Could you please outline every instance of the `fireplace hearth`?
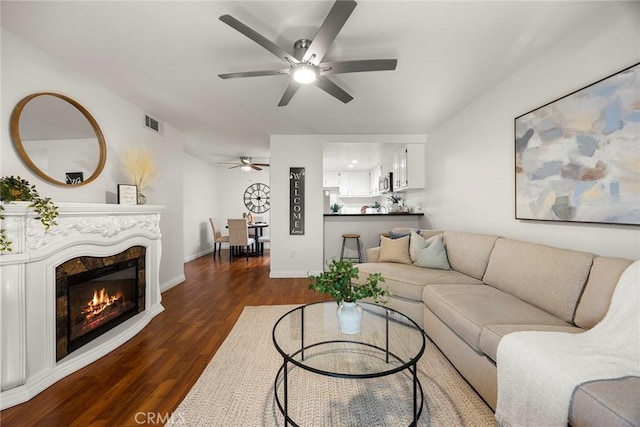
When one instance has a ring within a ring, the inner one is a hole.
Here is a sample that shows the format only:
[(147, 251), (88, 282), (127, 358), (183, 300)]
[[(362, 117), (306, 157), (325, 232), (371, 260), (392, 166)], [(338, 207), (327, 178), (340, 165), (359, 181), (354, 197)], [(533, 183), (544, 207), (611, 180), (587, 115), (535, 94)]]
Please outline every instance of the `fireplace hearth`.
[(84, 345), (144, 310), (145, 304), (145, 247), (135, 246), (113, 256), (103, 257), (80, 256), (67, 261), (56, 268), (56, 362)]

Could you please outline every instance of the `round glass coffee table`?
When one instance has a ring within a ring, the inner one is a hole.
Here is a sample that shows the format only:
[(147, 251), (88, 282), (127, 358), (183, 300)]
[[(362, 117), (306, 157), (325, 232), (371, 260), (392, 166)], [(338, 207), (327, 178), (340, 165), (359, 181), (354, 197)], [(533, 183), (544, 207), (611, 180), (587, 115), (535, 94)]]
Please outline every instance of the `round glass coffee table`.
[[(414, 321), (397, 311), (380, 305), (360, 302), (363, 312), (361, 333), (350, 335), (340, 332), (337, 321), (337, 303), (332, 301), (300, 306), (286, 313), (275, 323), (272, 333), (274, 345), (283, 358), (283, 363), (276, 375), (274, 386), (275, 400), (285, 420), (284, 424), (299, 425), (290, 415), (290, 400), (294, 399), (290, 390), (289, 378), (297, 368), (316, 374), (336, 378), (359, 380), (385, 377), (405, 371), (400, 381), (410, 382), (407, 386), (412, 392), (394, 394), (393, 399), (411, 399), (407, 394), (412, 394), (412, 422), (408, 425), (415, 426), (422, 412), (424, 397), (422, 387), (418, 379), (416, 365), (425, 350), (425, 338), (423, 332)], [(312, 393), (311, 399), (321, 399), (324, 397)], [(308, 396), (298, 395), (297, 399), (308, 399)], [(292, 391), (303, 394), (298, 388)]]

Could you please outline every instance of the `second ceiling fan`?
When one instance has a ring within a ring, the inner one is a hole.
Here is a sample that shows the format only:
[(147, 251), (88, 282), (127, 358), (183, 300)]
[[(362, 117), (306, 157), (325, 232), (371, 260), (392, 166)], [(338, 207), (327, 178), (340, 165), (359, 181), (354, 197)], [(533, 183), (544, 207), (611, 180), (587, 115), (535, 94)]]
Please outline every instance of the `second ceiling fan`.
[(267, 163), (254, 163), (251, 157), (246, 156), (242, 156), (239, 158), (239, 162), (218, 162), (219, 164), (234, 165), (228, 168), (231, 169), (240, 167), (244, 170), (249, 170), (253, 169), (258, 171), (262, 170), (262, 167), (266, 167), (271, 166)]
[(313, 40), (299, 39), (294, 44), (294, 50), (292, 54), (277, 45), (246, 25), (229, 15), (220, 16), (220, 20), (246, 36), (288, 64), (286, 68), (273, 70), (253, 71), (222, 74), (218, 74), (221, 79), (278, 75), (289, 75), (289, 83), (280, 101), (277, 106), (286, 106), (298, 89), (301, 84), (313, 83), (318, 87), (346, 104), (354, 98), (329, 79), (326, 75), (344, 73), (374, 71), (395, 70), (397, 63), (397, 59), (378, 59), (326, 62), (322, 61), (334, 40), (357, 5), (356, 1), (348, 0), (337, 0)]

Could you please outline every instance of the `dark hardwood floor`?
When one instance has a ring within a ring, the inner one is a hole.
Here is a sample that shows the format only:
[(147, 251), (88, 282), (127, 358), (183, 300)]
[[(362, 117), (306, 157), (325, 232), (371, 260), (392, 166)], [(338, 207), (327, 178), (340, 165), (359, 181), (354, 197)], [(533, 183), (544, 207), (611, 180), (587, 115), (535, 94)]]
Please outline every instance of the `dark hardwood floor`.
[(327, 298), (307, 289), (307, 279), (269, 279), (269, 252), (262, 257), (252, 258), (247, 261), (241, 257), (229, 263), (228, 252), (223, 251), (221, 259), (206, 256), (185, 264), (185, 282), (163, 293), (164, 312), (153, 319), (147, 327), (120, 348), (79, 371), (58, 382), (27, 402), (0, 412), (1, 427), (20, 426), (122, 426), (163, 425), (190, 389), (224, 340), (245, 306), (260, 305), (297, 304), (327, 300)]

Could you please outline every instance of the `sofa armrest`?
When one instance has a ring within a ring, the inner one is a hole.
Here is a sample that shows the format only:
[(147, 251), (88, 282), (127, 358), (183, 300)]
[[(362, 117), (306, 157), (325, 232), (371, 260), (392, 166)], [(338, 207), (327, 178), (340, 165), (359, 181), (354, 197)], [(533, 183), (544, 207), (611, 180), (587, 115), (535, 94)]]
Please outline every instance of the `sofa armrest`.
[(378, 262), (379, 257), (380, 253), (380, 247), (375, 247), (367, 249), (367, 262)]

